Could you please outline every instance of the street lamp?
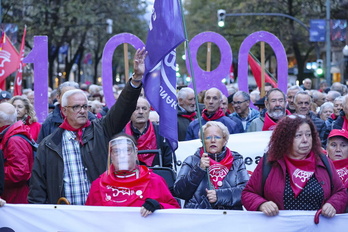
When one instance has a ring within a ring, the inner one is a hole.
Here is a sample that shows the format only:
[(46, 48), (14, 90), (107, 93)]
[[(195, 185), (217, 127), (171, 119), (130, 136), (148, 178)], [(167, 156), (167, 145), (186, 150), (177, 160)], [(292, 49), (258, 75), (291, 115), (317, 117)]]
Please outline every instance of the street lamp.
[(344, 83), (348, 78), (348, 45), (345, 45), (345, 46), (342, 51), (344, 58), (344, 74), (343, 79), (344, 77)]

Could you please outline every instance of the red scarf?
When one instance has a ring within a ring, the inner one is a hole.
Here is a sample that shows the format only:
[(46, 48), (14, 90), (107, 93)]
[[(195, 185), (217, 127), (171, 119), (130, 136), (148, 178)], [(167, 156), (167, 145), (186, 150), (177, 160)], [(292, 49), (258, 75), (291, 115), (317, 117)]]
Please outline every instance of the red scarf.
[[(215, 189), (217, 189), (222, 186), (223, 181), (226, 176), (231, 168), (232, 166), (233, 161), (233, 157), (231, 151), (226, 147), (225, 157), (219, 162), (216, 161), (210, 158), (210, 166), (208, 171), (209, 171), (210, 180), (213, 184)], [(202, 157), (203, 152), (204, 152), (202, 147), (200, 150), (200, 156)]]
[(110, 167), (110, 174), (105, 173), (101, 175), (100, 186), (100, 192), (103, 204), (103, 206), (129, 206), (140, 207), (146, 200), (143, 196), (147, 189), (149, 183), (150, 177), (150, 173), (149, 169), (145, 166), (139, 164), (139, 177), (137, 178), (135, 174), (128, 177), (117, 177), (114, 173), (115, 170), (112, 164)]
[(79, 128), (76, 128), (78, 129), (72, 127), (69, 123), (66, 118), (65, 118), (63, 122), (59, 127), (66, 130), (70, 131), (77, 132), (76, 135), (77, 139), (82, 146), (83, 144), (82, 138), (83, 132), (83, 128), (85, 128), (91, 125), (91, 122), (89, 120), (84, 124), (86, 125), (84, 125)]
[(193, 112), (189, 114), (182, 114), (179, 116), (189, 119), (191, 121), (193, 121), (194, 120), (196, 116), (196, 112)]
[[(265, 115), (264, 124), (262, 130), (263, 131), (273, 131), (275, 128), (277, 124), (277, 122), (274, 122), (272, 118), (268, 115), (268, 113), (267, 111)], [(286, 110), (286, 115), (290, 115), (291, 114), (290, 111)]]
[[(157, 149), (157, 144), (155, 131), (152, 122), (148, 122), (149, 126), (145, 134), (141, 135), (138, 139), (137, 142), (137, 146), (138, 150), (153, 150)], [(146, 164), (146, 166), (152, 166), (153, 161), (156, 155), (155, 153), (147, 153), (149, 154), (144, 154), (138, 155), (138, 160)], [(126, 125), (125, 129), (125, 133), (131, 135), (133, 135), (131, 127), (131, 123), (130, 122)]]
[(220, 108), (210, 117), (208, 117), (207, 109), (204, 109), (202, 113), (202, 116), (204, 120), (209, 121), (214, 121), (224, 116), (225, 116), (225, 115), (221, 108)]
[(344, 159), (340, 160), (337, 160), (333, 161), (333, 163), (339, 176), (341, 179), (346, 189), (347, 187), (348, 189), (348, 159)]
[(285, 156), (285, 161), (288, 174), (289, 173), (290, 177), (290, 181), (291, 187), (295, 195), (295, 198), (300, 194), (303, 188), (304, 188), (308, 181), (314, 173), (315, 169), (315, 157), (313, 152), (310, 152), (306, 159), (302, 160), (293, 159), (287, 156)]
[(337, 117), (333, 112), (333, 115), (332, 113), (330, 117), (334, 120), (338, 119), (337, 118)]
[(344, 120), (343, 125), (341, 129), (344, 130), (348, 131), (348, 118), (347, 120), (346, 116), (342, 116)]

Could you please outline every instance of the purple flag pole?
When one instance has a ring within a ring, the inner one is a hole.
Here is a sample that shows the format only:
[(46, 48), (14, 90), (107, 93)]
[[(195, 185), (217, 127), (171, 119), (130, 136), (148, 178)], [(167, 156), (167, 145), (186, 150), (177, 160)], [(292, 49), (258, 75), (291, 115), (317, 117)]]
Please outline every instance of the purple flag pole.
[[(204, 152), (206, 152), (205, 140), (204, 139), (202, 128), (202, 120), (201, 113), (198, 106), (199, 106), (197, 89), (194, 75), (194, 71), (192, 63), (192, 59), (190, 51), (188, 42), (188, 38), (185, 20), (184, 17), (183, 13), (182, 15), (182, 19), (185, 35), (185, 39), (186, 57), (187, 58), (189, 59), (189, 64), (191, 72), (191, 76), (193, 88), (195, 95), (196, 110), (197, 112), (198, 120), (200, 128), (200, 135), (203, 147)], [(208, 168), (207, 167), (206, 171), (208, 183), (209, 190), (215, 189), (214, 188), (210, 180), (210, 177)], [(181, 9), (183, 12), (183, 8), (181, 0), (179, 0)]]

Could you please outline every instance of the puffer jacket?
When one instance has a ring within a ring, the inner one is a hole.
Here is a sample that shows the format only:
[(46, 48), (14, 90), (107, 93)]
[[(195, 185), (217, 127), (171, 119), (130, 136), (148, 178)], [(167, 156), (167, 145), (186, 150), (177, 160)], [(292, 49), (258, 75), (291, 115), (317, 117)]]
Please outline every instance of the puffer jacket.
[[(221, 209), (242, 210), (241, 194), (249, 178), (243, 158), (239, 153), (231, 151), (234, 158), (233, 160), (233, 164), (227, 175), (224, 179), (222, 185), (219, 189), (216, 189), (217, 199), (216, 203), (210, 204), (206, 196), (206, 189), (209, 189), (207, 177), (207, 172), (199, 167), (200, 163), (200, 155), (199, 150), (193, 155), (186, 158), (181, 168), (174, 186), (174, 192), (175, 196), (185, 200), (184, 208), (216, 209)], [(218, 161), (222, 160), (226, 154), (224, 152), (218, 156)]]
[[(128, 83), (123, 90), (116, 103), (111, 108), (105, 117), (93, 120), (90, 126), (86, 127), (82, 137), (82, 145), (80, 145), (80, 151), (84, 168), (85, 168), (89, 183), (91, 183), (101, 175), (106, 169), (107, 165), (108, 147), (108, 143), (112, 136), (120, 132), (129, 120), (135, 109), (137, 101), (141, 88), (134, 88)], [(65, 196), (63, 180), (64, 164), (62, 152), (62, 136), (65, 129), (59, 128), (48, 136), (40, 143), (35, 160), (32, 174), (32, 178), (30, 182), (30, 190), (28, 198), (29, 203), (44, 204), (56, 204), (58, 199)]]

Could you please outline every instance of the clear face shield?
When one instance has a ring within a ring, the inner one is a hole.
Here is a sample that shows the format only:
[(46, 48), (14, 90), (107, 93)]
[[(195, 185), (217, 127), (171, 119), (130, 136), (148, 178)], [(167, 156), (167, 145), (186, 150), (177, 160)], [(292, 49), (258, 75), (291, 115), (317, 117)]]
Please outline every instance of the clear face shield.
[(108, 166), (109, 168), (111, 163), (113, 165), (116, 172), (123, 171), (132, 171), (136, 169), (137, 167), (138, 160), (137, 155), (137, 148), (132, 140), (126, 137), (121, 136), (110, 141), (109, 144), (109, 155)]

